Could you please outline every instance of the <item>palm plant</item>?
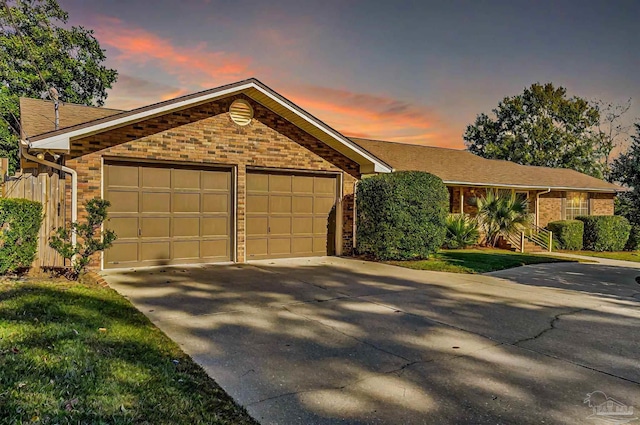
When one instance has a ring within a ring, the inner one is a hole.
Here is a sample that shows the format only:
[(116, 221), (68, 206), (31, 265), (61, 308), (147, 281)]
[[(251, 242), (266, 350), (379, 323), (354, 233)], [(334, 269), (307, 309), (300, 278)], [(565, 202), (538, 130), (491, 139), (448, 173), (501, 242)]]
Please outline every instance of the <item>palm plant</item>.
[(446, 224), (447, 230), (445, 242), (445, 247), (449, 249), (461, 249), (478, 243), (479, 237), (478, 225), (476, 220), (464, 214), (451, 214), (447, 217)]
[(514, 193), (508, 194), (491, 189), (488, 189), (484, 197), (477, 197), (476, 204), (478, 209), (477, 218), (479, 224), (484, 234), (485, 240), (487, 245), (493, 247), (495, 246), (500, 236), (507, 238), (520, 232), (530, 225), (532, 221), (532, 216), (528, 212), (528, 207), (527, 200), (517, 198)]

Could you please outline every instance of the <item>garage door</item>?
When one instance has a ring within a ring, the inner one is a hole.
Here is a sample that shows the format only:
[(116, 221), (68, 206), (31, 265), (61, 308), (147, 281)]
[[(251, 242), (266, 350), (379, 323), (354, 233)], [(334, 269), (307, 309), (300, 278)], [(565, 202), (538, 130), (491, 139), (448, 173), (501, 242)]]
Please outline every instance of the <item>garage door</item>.
[(112, 248), (105, 252), (104, 268), (108, 268), (227, 261), (231, 260), (231, 172), (227, 170), (206, 170), (170, 165), (135, 165), (123, 163), (105, 164), (105, 198), (111, 202), (107, 227), (114, 230), (118, 237)]
[(332, 254), (335, 238), (335, 221), (333, 209), (336, 202), (337, 178), (333, 176), (321, 175), (296, 175), (280, 173), (248, 172), (247, 178), (246, 222), (247, 248), (247, 259), (255, 259), (312, 256)]

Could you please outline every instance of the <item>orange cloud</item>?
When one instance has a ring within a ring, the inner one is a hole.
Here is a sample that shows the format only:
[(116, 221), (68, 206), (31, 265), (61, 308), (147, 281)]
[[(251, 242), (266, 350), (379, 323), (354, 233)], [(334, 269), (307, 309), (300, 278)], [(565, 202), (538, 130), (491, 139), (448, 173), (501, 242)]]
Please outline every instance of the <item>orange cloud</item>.
[(346, 135), (410, 143), (462, 147), (460, 134), (448, 127), (433, 109), (392, 98), (315, 86), (284, 88), (282, 92), (295, 102)]
[[(196, 86), (208, 88), (233, 82), (251, 76), (250, 59), (230, 53), (209, 51), (202, 42), (195, 47), (181, 47), (164, 38), (141, 28), (129, 27), (116, 18), (100, 17), (95, 27), (96, 35), (102, 44), (117, 53), (114, 57), (124, 68), (128, 64), (156, 64), (178, 80), (178, 87), (150, 82), (123, 74), (111, 93), (108, 106), (123, 109), (129, 109), (187, 94)], [(402, 142), (454, 147), (462, 147), (461, 134), (450, 127), (435, 110), (418, 104), (383, 96), (309, 85), (299, 85), (275, 80), (272, 86), (303, 108), (346, 135)], [(268, 31), (262, 35), (276, 44), (287, 46), (289, 42), (277, 31)]]
[(211, 51), (204, 43), (194, 46), (176, 46), (169, 40), (141, 28), (127, 26), (123, 21), (115, 18), (101, 16), (97, 20), (94, 30), (101, 44), (118, 53), (114, 57), (118, 62), (144, 64), (151, 62), (160, 66), (168, 73), (175, 76), (186, 85), (194, 82), (194, 78), (204, 86), (218, 85), (245, 78), (251, 75), (250, 59), (239, 55), (222, 51)]

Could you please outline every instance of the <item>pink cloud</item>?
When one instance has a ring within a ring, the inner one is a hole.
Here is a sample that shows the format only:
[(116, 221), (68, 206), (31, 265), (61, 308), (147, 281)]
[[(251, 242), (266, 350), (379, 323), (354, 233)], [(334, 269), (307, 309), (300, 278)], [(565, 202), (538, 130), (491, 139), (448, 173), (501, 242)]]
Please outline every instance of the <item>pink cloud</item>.
[(194, 46), (176, 46), (168, 39), (163, 38), (142, 28), (128, 26), (122, 21), (116, 18), (101, 16), (94, 27), (96, 35), (102, 45), (116, 52), (115, 59), (119, 62), (125, 62), (143, 64), (151, 62), (160, 66), (168, 73), (177, 77), (182, 83), (192, 83), (194, 78), (203, 85), (214, 85), (246, 78), (251, 75), (251, 59), (232, 53), (210, 50), (204, 42)]
[[(102, 45), (116, 53), (110, 56), (123, 65), (131, 63), (144, 65), (150, 63), (159, 66), (178, 80), (177, 86), (146, 82), (142, 79), (123, 75), (112, 92), (108, 106), (124, 109), (129, 109), (147, 104), (180, 96), (189, 93), (194, 86), (208, 88), (237, 81), (251, 76), (251, 59), (240, 55), (219, 51), (210, 51), (203, 42), (190, 47), (178, 46), (170, 40), (141, 28), (128, 26), (122, 20), (101, 16), (95, 26), (96, 35)], [(463, 147), (460, 131), (452, 130), (433, 108), (385, 96), (310, 85), (294, 85), (290, 81), (266, 81), (293, 101), (328, 124), (347, 135), (393, 141), (455, 147)], [(266, 30), (261, 32), (263, 38), (282, 48), (292, 48), (296, 43), (277, 30)]]

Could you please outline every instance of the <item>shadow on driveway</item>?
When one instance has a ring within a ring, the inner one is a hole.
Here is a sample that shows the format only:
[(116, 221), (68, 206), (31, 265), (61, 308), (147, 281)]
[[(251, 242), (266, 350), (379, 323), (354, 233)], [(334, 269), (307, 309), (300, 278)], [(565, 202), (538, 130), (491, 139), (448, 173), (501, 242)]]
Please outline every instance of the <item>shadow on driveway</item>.
[[(640, 348), (636, 341), (640, 327), (640, 303), (633, 298), (633, 286), (627, 287), (625, 272), (583, 266), (576, 271), (576, 284), (565, 275), (562, 281), (555, 280), (560, 271), (554, 268), (529, 271), (531, 278), (523, 279), (419, 271), (337, 257), (256, 262), (248, 265), (176, 267), (104, 273), (111, 286), (125, 295), (188, 353), (228, 392), (264, 424), (411, 423), (582, 423), (592, 410), (582, 402), (589, 391), (601, 390), (620, 401), (640, 407)], [(598, 286), (599, 275), (608, 277)]]

